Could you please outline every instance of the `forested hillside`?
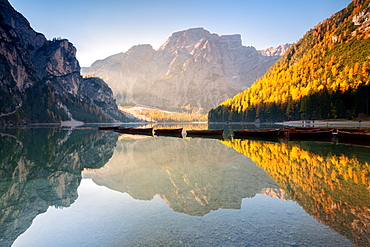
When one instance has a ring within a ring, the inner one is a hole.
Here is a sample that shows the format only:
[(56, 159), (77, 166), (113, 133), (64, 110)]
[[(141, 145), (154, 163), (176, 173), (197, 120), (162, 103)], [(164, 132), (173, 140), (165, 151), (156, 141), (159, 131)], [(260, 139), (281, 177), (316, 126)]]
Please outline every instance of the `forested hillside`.
[(351, 119), (360, 117), (365, 118), (369, 115), (370, 75), (370, 0), (355, 0), (346, 8), (320, 23), (309, 31), (280, 58), (277, 62), (263, 77), (259, 79), (248, 89), (221, 104), (209, 112), (209, 121), (254, 121), (258, 118), (262, 121), (272, 121), (308, 119), (346, 118)]

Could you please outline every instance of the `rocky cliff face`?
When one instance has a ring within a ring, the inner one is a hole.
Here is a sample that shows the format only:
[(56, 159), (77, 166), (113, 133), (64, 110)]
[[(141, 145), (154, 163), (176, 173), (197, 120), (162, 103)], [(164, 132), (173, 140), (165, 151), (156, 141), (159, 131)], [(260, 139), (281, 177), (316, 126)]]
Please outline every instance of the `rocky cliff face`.
[[(76, 57), (76, 49), (67, 39), (56, 39), (49, 41), (41, 34), (34, 31), (27, 20), (19, 13), (14, 10), (7, 0), (0, 0), (0, 99), (0, 123), (35, 122), (55, 122), (72, 119), (88, 122), (108, 121), (117, 120), (124, 121), (128, 118), (119, 111), (115, 105), (115, 119), (111, 113), (113, 109), (112, 100), (108, 101), (108, 105), (102, 104), (94, 104), (97, 100), (91, 96), (80, 73), (80, 67)], [(108, 87), (100, 81), (101, 89)], [(110, 98), (109, 90), (105, 97)], [(99, 92), (105, 94), (105, 89)]]
[(121, 53), (96, 62), (91, 67), (82, 69), (83, 74), (94, 75), (104, 78), (112, 89), (119, 104), (124, 105), (141, 105), (169, 110), (197, 109), (201, 108), (208, 110), (224, 100), (247, 88), (258, 78), (263, 75), (278, 58), (273, 56), (266, 56), (259, 53), (255, 48), (243, 46), (240, 35), (221, 35), (213, 34), (202, 28), (196, 28), (174, 33), (158, 50), (154, 50), (150, 45), (141, 45), (133, 47), (125, 53)]

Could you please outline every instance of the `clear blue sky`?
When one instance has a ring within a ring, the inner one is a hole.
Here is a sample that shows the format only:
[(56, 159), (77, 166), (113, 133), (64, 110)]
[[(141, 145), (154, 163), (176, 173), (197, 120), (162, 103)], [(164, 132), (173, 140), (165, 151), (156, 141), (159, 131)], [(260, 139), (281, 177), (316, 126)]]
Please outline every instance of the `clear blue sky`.
[(89, 66), (95, 61), (120, 52), (125, 52), (134, 45), (143, 44), (150, 44), (157, 50), (173, 32), (196, 27), (202, 27), (209, 31), (220, 35), (233, 34), (241, 34), (244, 45), (262, 49), (282, 44), (295, 42), (302, 37), (304, 33), (320, 22), (348, 5), (351, 0), (189, 0), (185, 1), (171, 0), (51, 0), (9, 0), (13, 7), (27, 18), (35, 30), (44, 34), (49, 39), (60, 37), (69, 39), (77, 48), (77, 57), (80, 62), (81, 66)]

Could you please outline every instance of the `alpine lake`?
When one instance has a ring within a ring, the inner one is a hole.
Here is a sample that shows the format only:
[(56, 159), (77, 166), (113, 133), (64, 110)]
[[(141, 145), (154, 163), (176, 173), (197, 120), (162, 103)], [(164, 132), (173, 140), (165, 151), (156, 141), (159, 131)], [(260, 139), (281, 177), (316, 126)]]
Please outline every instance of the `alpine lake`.
[[(47, 126), (41, 127), (7, 128), (0, 129), (0, 246), (28, 247), (71, 246), (292, 246), (370, 246), (370, 146), (332, 142), (242, 139), (231, 138), (232, 129), (253, 128), (263, 128), (267, 126), (223, 126), (199, 124), (179, 126), (185, 129), (226, 129), (222, 138), (199, 138), (131, 135), (117, 133), (112, 131), (98, 131), (97, 125), (72, 128)], [(158, 129), (167, 126), (151, 126)]]

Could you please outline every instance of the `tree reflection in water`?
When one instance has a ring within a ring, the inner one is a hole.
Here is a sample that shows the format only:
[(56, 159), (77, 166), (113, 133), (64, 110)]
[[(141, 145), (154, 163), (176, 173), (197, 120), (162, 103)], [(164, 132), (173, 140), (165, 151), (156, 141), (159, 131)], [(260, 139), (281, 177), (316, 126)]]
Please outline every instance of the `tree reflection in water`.
[(142, 200), (150, 200), (156, 195), (160, 196), (174, 211), (189, 215), (202, 216), (220, 208), (231, 209), (240, 209), (243, 198), (253, 197), (259, 193), (279, 198), (285, 200), (289, 198), (295, 201), (318, 220), (350, 239), (355, 245), (362, 246), (369, 245), (370, 198), (368, 189), (370, 184), (369, 149), (365, 147), (360, 147), (310, 142), (273, 142), (250, 140), (229, 140), (223, 141), (204, 139), (185, 139), (166, 137), (152, 137), (143, 139), (124, 136), (118, 141), (118, 134), (113, 132), (100, 132), (92, 130), (67, 130), (59, 128), (33, 128), (29, 129), (10, 129), (0, 135), (0, 234), (3, 246), (11, 246), (14, 240), (27, 229), (38, 214), (46, 211), (49, 206), (68, 207), (78, 198), (77, 189), (82, 178), (80, 173), (85, 169), (82, 176), (92, 178), (96, 184), (105, 186), (113, 190), (127, 193), (134, 198)]
[(222, 141), (225, 145), (229, 146), (251, 158), (256, 164), (264, 169), (287, 194), (290, 198), (295, 201), (318, 220), (351, 240), (357, 246), (370, 246), (370, 195), (369, 191), (370, 181), (370, 157), (369, 148), (346, 145), (335, 145), (331, 143), (299, 142), (268, 142), (252, 140), (235, 140)]

